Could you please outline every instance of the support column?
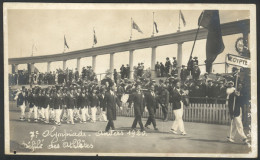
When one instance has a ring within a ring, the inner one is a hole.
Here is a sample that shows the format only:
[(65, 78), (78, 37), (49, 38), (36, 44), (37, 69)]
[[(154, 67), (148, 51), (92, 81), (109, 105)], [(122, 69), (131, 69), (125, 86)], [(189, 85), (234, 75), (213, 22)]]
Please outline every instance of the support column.
[(13, 64), (12, 67), (12, 73), (15, 74), (13, 73), (18, 73), (18, 64)]
[(31, 72), (32, 73), (34, 73), (35, 69), (34, 63), (32, 63), (30, 64)]
[(96, 71), (96, 56), (92, 56), (92, 68), (95, 73)]
[(77, 58), (77, 69), (80, 74), (81, 69), (80, 66), (80, 62), (81, 58)]
[(154, 47), (152, 47), (151, 63), (151, 77), (154, 78), (156, 77), (155, 65), (156, 63), (156, 46)]
[(182, 44), (184, 43), (178, 43), (177, 52), (177, 61), (178, 75), (179, 79), (180, 77), (180, 75), (182, 63)]
[[(110, 53), (110, 70), (111, 74), (113, 74), (114, 66), (114, 53)], [(112, 77), (111, 76), (111, 78), (112, 78)]]
[(134, 50), (130, 50), (129, 53), (129, 64), (130, 70), (130, 74), (129, 78), (131, 79), (135, 78), (132, 76), (134, 75), (133, 66), (133, 54)]
[(51, 62), (48, 62), (47, 65), (47, 72), (49, 73), (50, 72)]
[(63, 69), (65, 72), (66, 68), (66, 60), (63, 60)]

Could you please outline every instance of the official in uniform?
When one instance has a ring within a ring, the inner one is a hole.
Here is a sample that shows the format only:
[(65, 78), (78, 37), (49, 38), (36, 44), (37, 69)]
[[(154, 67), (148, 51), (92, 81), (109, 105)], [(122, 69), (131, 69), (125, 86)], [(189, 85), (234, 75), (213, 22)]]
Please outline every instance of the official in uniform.
[(155, 115), (157, 103), (157, 95), (155, 93), (154, 89), (154, 85), (152, 85), (150, 86), (150, 90), (149, 92), (145, 94), (146, 104), (149, 114), (148, 120), (147, 121), (145, 125), (146, 128), (148, 128), (148, 127), (152, 122), (154, 129), (154, 130), (158, 130), (158, 128), (156, 126)]
[(145, 104), (145, 98), (143, 93), (142, 93), (140, 84), (137, 84), (136, 87), (136, 92), (132, 94), (129, 104), (130, 105), (127, 107), (131, 108), (132, 103), (134, 103), (134, 110), (135, 118), (132, 125), (132, 129), (133, 131), (136, 127), (137, 123), (139, 123), (140, 127), (142, 132), (145, 131), (142, 121), (142, 119), (141, 118), (144, 110)]
[(106, 107), (107, 113), (107, 118), (108, 122), (106, 127), (105, 130), (107, 133), (110, 129), (115, 130), (114, 121), (115, 119), (116, 121), (116, 105), (121, 106), (120, 102), (116, 95), (114, 91), (115, 90), (115, 86), (111, 84), (108, 89), (105, 93), (104, 100), (104, 107)]

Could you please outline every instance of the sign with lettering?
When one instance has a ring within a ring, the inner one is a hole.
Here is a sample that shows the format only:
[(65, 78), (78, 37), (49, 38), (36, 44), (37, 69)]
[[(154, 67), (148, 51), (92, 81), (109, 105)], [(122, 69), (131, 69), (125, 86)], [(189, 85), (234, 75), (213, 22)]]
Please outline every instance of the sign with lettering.
[(247, 58), (245, 58), (243, 57), (230, 54), (227, 54), (226, 59), (226, 63), (228, 63), (230, 65), (234, 65), (246, 68), (250, 68), (250, 60)]

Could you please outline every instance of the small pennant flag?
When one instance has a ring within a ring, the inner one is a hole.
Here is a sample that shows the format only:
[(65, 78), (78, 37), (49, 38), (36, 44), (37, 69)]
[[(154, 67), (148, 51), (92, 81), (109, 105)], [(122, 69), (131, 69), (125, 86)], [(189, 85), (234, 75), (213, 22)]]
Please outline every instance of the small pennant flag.
[(69, 47), (67, 43), (65, 35), (64, 36), (64, 46), (68, 48), (69, 50)]
[(186, 26), (186, 22), (183, 14), (181, 10), (180, 11), (180, 16), (182, 20), (184, 26)]
[(133, 21), (132, 26), (132, 28), (137, 30), (138, 32), (143, 33), (137, 24)]
[(154, 23), (155, 28), (157, 34), (159, 31), (157, 27), (157, 23), (155, 22)]
[(96, 44), (97, 44), (97, 40), (95, 32), (95, 30), (93, 30), (94, 34), (94, 36), (93, 43)]

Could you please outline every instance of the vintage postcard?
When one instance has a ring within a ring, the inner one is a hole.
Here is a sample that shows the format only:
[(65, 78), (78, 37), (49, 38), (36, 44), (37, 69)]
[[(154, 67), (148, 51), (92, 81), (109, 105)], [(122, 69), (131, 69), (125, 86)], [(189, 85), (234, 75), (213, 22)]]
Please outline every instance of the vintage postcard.
[(256, 7), (252, 4), (96, 4), (4, 3), (3, 7), (4, 33), (4, 56), (5, 104), (4, 108), (5, 128), (5, 154), (14, 155), (125, 156), (174, 157), (243, 157), (250, 158), (257, 157), (258, 148), (257, 133), (257, 108)]

